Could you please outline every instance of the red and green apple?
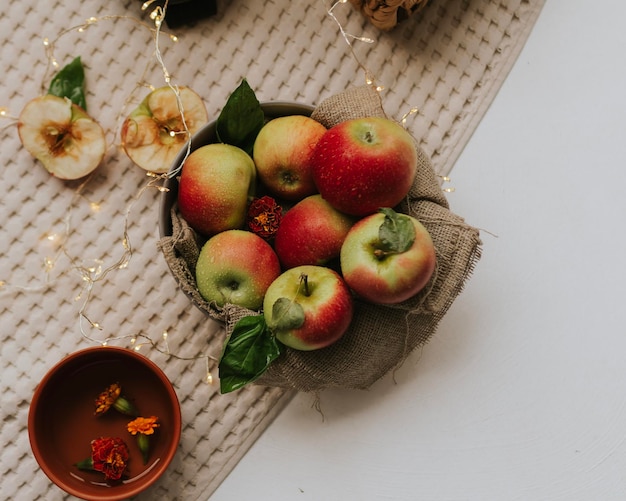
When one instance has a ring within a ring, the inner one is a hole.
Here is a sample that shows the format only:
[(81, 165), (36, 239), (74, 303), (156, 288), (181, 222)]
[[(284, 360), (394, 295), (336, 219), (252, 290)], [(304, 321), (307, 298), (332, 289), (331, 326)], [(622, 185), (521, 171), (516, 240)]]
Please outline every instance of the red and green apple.
[(311, 159), (315, 146), (327, 129), (320, 123), (309, 117), (302, 115), (288, 115), (270, 120), (261, 129), (254, 143), (253, 156), (257, 168), (259, 179), (273, 196), (290, 201), (297, 201), (317, 192), (311, 170)]
[(232, 304), (257, 311), (262, 305), (266, 291), (270, 285), (281, 273), (279, 261), (273, 249), (265, 240), (251, 232), (243, 230), (228, 230), (214, 235), (202, 246), (195, 269), (198, 291), (205, 300), (220, 307)]
[(305, 265), (324, 265), (339, 256), (342, 244), (349, 230), (354, 222), (354, 218), (338, 211), (319, 195), (315, 194), (300, 201), (285, 213), (275, 236), (274, 247), (284, 269)]
[(187, 157), (180, 174), (178, 193), (178, 204), (180, 213), (192, 228), (204, 235), (209, 236), (230, 229), (239, 229), (245, 224), (248, 202), (253, 196), (255, 188), (256, 170), (252, 158), (244, 151), (236, 146), (220, 143), (211, 143), (198, 148)]
[(284, 271), (267, 289), (263, 303), (263, 313), (268, 326), (278, 340), (287, 346), (298, 350), (309, 351), (326, 347), (340, 339), (349, 327), (353, 314), (353, 304), (350, 290), (339, 274), (327, 267), (306, 265)]
[(400, 124), (387, 118), (370, 117), (349, 120), (340, 123), (329, 129), (317, 143), (312, 159), (314, 181), (320, 193), (329, 203), (342, 212), (358, 216), (363, 216), (373, 213), (381, 207), (394, 207), (406, 197), (415, 178), (417, 166), (417, 151), (413, 138)]
[(370, 302), (378, 304), (395, 304), (408, 299), (418, 293), (429, 281), (434, 271), (436, 263), (435, 247), (427, 229), (414, 217), (396, 212), (388, 208), (384, 208), (379, 212), (365, 217), (357, 222), (350, 230), (342, 246), (340, 257), (342, 274), (349, 287), (360, 297)]

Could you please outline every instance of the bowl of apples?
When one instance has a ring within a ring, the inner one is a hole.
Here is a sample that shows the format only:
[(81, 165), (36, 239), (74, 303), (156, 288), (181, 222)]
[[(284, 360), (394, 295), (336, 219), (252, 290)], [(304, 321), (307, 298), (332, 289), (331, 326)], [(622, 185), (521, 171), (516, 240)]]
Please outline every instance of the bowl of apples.
[(366, 388), (404, 360), (414, 348), (428, 339), (477, 260), (479, 243), (477, 232), (448, 210), (448, 205), (426, 154), (402, 125), (384, 116), (377, 93), (369, 86), (356, 88), (322, 102), (318, 107), (286, 102), (259, 103), (245, 80), (230, 97), (217, 120), (209, 123), (192, 137), (188, 147), (179, 154), (168, 175), (160, 205), (160, 247), (179, 286), (202, 311), (225, 324), (224, 347), (219, 364), (220, 388), (224, 394), (252, 382), (313, 392), (328, 387)]

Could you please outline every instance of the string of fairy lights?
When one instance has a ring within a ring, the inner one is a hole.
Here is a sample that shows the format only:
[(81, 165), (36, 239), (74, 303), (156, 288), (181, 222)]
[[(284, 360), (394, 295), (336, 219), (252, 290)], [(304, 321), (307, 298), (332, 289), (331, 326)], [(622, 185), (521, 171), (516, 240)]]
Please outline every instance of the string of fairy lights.
[[(142, 347), (147, 346), (164, 354), (180, 360), (204, 360), (206, 364), (206, 382), (210, 384), (213, 380), (210, 369), (210, 361), (216, 361), (215, 357), (208, 354), (186, 357), (171, 351), (168, 342), (169, 333), (165, 329), (157, 341), (142, 332), (131, 335), (109, 336), (104, 339), (99, 339), (90, 333), (90, 330), (103, 331), (103, 324), (89, 317), (88, 310), (97, 284), (104, 281), (113, 271), (127, 269), (133, 256), (133, 248), (129, 234), (132, 210), (147, 190), (154, 189), (161, 191), (167, 190), (160, 184), (166, 175), (175, 176), (175, 172), (167, 174), (146, 173), (148, 180), (134, 195), (123, 212), (122, 234), (121, 243), (123, 252), (113, 263), (106, 265), (105, 260), (99, 258), (87, 260), (70, 253), (67, 243), (74, 230), (72, 223), (72, 212), (80, 201), (87, 201), (91, 211), (97, 212), (101, 209), (100, 203), (88, 199), (85, 195), (86, 188), (93, 182), (94, 173), (87, 176), (74, 191), (67, 213), (63, 219), (63, 233), (45, 232), (43, 238), (57, 248), (52, 256), (45, 256), (43, 265), (44, 279), (36, 285), (13, 284), (0, 279), (0, 291), (43, 292), (53, 285), (54, 280), (51, 275), (61, 257), (65, 257), (70, 263), (69, 269), (78, 273), (82, 284), (81, 290), (74, 298), (80, 305), (78, 313), (78, 322), (81, 335), (90, 342), (104, 346), (119, 341), (128, 341), (129, 348), (139, 351)], [(42, 80), (41, 88), (45, 93), (48, 81), (60, 66), (55, 53), (55, 49), (62, 38), (72, 34), (82, 34), (97, 23), (126, 21), (131, 22), (151, 32), (154, 44), (154, 57), (161, 71), (164, 82), (174, 91), (184, 133), (188, 140), (191, 136), (185, 120), (185, 113), (178, 86), (174, 83), (162, 56), (160, 39), (168, 1), (164, 5), (155, 7), (150, 14), (152, 25), (132, 16), (120, 15), (92, 16), (82, 23), (62, 30), (52, 39), (45, 36), (42, 41), (45, 50), (46, 66)], [(154, 86), (145, 83), (145, 76), (152, 61), (148, 61), (135, 87), (129, 94), (120, 110), (113, 136), (117, 137), (121, 117), (139, 88), (148, 87), (154, 91)], [(12, 115), (6, 107), (0, 107), (0, 118), (8, 119), (15, 123), (19, 118)], [(142, 6), (143, 11), (147, 10), (156, 0), (148, 0)], [(174, 43), (179, 41), (176, 35), (167, 33), (168, 38)], [(187, 152), (180, 165), (190, 152), (190, 141), (186, 140)], [(110, 148), (115, 142), (109, 142)]]
[[(335, 13), (335, 9), (339, 6), (348, 2), (348, 0), (335, 0), (327, 10), (327, 14), (336, 24), (342, 37), (349, 48), (352, 56), (358, 66), (364, 72), (366, 84), (371, 86), (377, 91), (377, 95), (380, 96), (385, 87), (377, 83), (375, 78), (366, 65), (360, 59), (354, 48), (354, 41), (370, 44), (374, 44), (375, 40), (369, 37), (360, 35), (355, 35), (347, 31)], [(405, 128), (408, 128), (408, 119), (415, 116), (419, 113), (419, 108), (414, 106), (401, 117), (400, 122)], [(451, 182), (449, 176), (438, 176), (443, 183)], [(442, 190), (449, 193), (456, 191), (453, 187), (447, 187)]]
[[(86, 266), (80, 256), (72, 255), (66, 245), (74, 230), (72, 223), (72, 210), (81, 201), (86, 201), (93, 212), (100, 211), (100, 204), (87, 198), (85, 194), (86, 188), (93, 180), (93, 174), (88, 175), (74, 191), (68, 211), (63, 221), (63, 234), (51, 232), (44, 233), (44, 238), (55, 245), (56, 251), (52, 256), (45, 257), (43, 265), (44, 279), (37, 285), (22, 285), (9, 283), (0, 277), (0, 291), (43, 292), (53, 284), (52, 273), (61, 257), (65, 257), (70, 263), (69, 269), (77, 272), (83, 285), (82, 289), (74, 299), (79, 303), (78, 320), (81, 336), (90, 342), (104, 346), (118, 341), (128, 341), (130, 348), (137, 351), (146, 346), (168, 356), (185, 361), (204, 360), (206, 365), (206, 383), (213, 383), (210, 365), (218, 360), (210, 354), (185, 357), (171, 351), (168, 342), (169, 333), (165, 329), (157, 341), (142, 332), (131, 335), (109, 336), (102, 340), (90, 334), (89, 330), (103, 331), (102, 323), (90, 318), (87, 311), (93, 297), (95, 286), (106, 279), (110, 273), (127, 268), (133, 256), (133, 248), (129, 235), (132, 209), (147, 190), (167, 191), (162, 185), (163, 178), (176, 176), (191, 151), (191, 143), (188, 139), (185, 143), (186, 152), (178, 167), (165, 174), (147, 173), (148, 180), (135, 194), (123, 212), (122, 235), (122, 254), (111, 264), (107, 265), (103, 259), (93, 259)], [(96, 24), (104, 22), (132, 22), (152, 33), (154, 57), (161, 72), (163, 80), (174, 92), (184, 132), (189, 140), (191, 136), (185, 120), (185, 112), (178, 87), (174, 82), (162, 56), (160, 38), (164, 34), (174, 43), (180, 41), (176, 35), (162, 32), (162, 28), (169, 0), (165, 0), (164, 5), (154, 7), (149, 16), (152, 24), (128, 15), (108, 15), (88, 18), (82, 23), (62, 30), (52, 39), (45, 37), (43, 43), (46, 59), (46, 67), (42, 81), (42, 89), (46, 90), (46, 83), (54, 72), (59, 69), (59, 63), (55, 55), (55, 49), (60, 39), (72, 34), (81, 34)], [(353, 41), (372, 45), (376, 41), (369, 37), (353, 35), (347, 31), (335, 13), (337, 8), (349, 0), (335, 0), (326, 10), (329, 17), (333, 20), (359, 68), (363, 71), (366, 83), (374, 87), (379, 96), (384, 89), (361, 61), (354, 49)], [(148, 61), (140, 79), (123, 104), (119, 116), (123, 115), (124, 111), (133, 100), (136, 91), (144, 87), (155, 88), (144, 81), (151, 61)], [(12, 115), (7, 107), (0, 107), (0, 118), (12, 121), (6, 127), (12, 125), (19, 119)], [(405, 128), (409, 118), (419, 113), (419, 109), (413, 106), (400, 120)], [(142, 6), (142, 11), (149, 9), (156, 0), (147, 0)], [(118, 119), (113, 135), (117, 137), (120, 120)], [(444, 182), (448, 182), (450, 178), (441, 176)], [(443, 191), (451, 192), (454, 188), (447, 188)]]

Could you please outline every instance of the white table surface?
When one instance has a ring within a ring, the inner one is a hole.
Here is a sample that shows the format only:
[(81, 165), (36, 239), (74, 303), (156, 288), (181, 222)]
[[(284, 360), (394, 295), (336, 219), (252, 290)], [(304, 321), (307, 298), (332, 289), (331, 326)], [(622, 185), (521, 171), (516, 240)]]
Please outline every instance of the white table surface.
[(436, 337), (419, 353), (415, 353), (397, 373), (395, 383), (388, 377), (366, 392), (332, 391), (321, 394), (322, 419), (310, 395), (298, 395), (266, 431), (212, 497), (210, 501), (255, 500), (569, 500), (626, 500), (626, 311), (624, 299), (626, 240), (623, 218), (626, 214), (626, 63), (623, 51), (626, 46), (626, 1), (548, 0), (525, 48), (493, 104), (452, 171), (451, 207), (472, 225), (483, 228), (484, 252), (474, 275), (441, 324)]

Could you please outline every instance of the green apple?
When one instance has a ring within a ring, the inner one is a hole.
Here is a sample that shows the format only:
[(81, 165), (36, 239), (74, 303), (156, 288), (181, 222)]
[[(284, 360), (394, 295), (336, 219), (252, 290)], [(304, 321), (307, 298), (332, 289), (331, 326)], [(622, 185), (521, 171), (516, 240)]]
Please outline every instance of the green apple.
[(105, 135), (101, 126), (84, 110), (69, 99), (47, 94), (33, 99), (26, 104), (19, 116), (17, 126), (20, 139), (26, 150), (37, 159), (51, 174), (60, 179), (71, 180), (82, 178), (96, 169), (104, 157), (106, 149)]
[(121, 142), (125, 152), (134, 163), (145, 170), (157, 173), (163, 173), (168, 171), (180, 150), (195, 132), (208, 121), (208, 115), (203, 101), (200, 96), (188, 87), (178, 87), (178, 94), (169, 86), (163, 86), (150, 92), (123, 122), (121, 129)]
[(277, 257), (271, 246), (259, 236), (244, 230), (228, 230), (212, 236), (201, 248), (195, 271), (198, 290), (205, 300), (220, 307), (230, 303), (257, 311), (262, 305), (264, 296), (268, 287), (281, 274), (280, 265)]
[(380, 304), (394, 304), (408, 299), (419, 292), (429, 281), (434, 271), (436, 263), (435, 247), (427, 230), (418, 220), (411, 216), (395, 212), (388, 208), (360, 220), (351, 228), (341, 248), (340, 261), (342, 274), (349, 287), (360, 297), (370, 302)]
[(394, 207), (406, 197), (416, 176), (417, 162), (417, 150), (413, 137), (399, 124), (389, 119), (376, 117), (349, 120), (340, 123), (329, 129), (317, 143), (312, 159), (314, 181), (321, 195), (332, 205), (340, 211), (357, 216), (364, 216), (375, 212), (382, 207)]
[(351, 323), (353, 312), (353, 304), (351, 294), (347, 286), (339, 274), (327, 267), (308, 265), (289, 269), (281, 274), (267, 289), (263, 304), (263, 313), (268, 326), (279, 341), (292, 348), (307, 351), (327, 347), (341, 338)]
[(254, 143), (253, 154), (254, 161), (257, 167), (259, 178), (273, 196), (291, 201), (298, 201), (309, 195), (317, 193), (317, 189), (314, 183), (311, 170), (311, 158), (316, 144), (326, 131), (325, 127), (320, 123), (309, 117), (302, 115), (290, 115), (272, 119), (262, 127)]
[(256, 170), (252, 158), (240, 148), (222, 143), (213, 143), (198, 148), (188, 156), (182, 168), (177, 196), (180, 213), (190, 226), (203, 235), (210, 236), (225, 230), (242, 228), (246, 219), (248, 201), (252, 198), (255, 188)]
[(324, 265), (339, 256), (342, 244), (349, 230), (354, 222), (354, 218), (338, 211), (319, 195), (315, 194), (305, 198), (288, 210), (283, 217), (275, 236), (274, 247), (284, 269), (307, 264), (318, 265)]

